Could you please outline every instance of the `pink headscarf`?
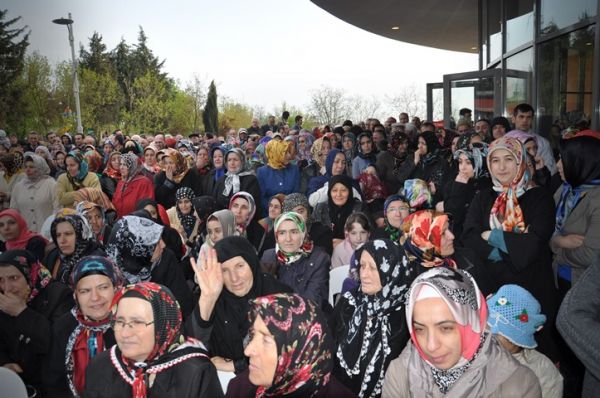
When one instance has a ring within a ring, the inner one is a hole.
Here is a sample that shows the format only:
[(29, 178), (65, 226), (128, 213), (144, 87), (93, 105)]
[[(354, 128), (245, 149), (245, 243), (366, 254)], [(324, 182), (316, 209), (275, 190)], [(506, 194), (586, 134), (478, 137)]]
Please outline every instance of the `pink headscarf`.
[(6, 241), (6, 250), (21, 249), (25, 249), (30, 239), (34, 237), (38, 237), (42, 239), (45, 243), (49, 242), (42, 236), (29, 230), (26, 221), (18, 211), (13, 209), (7, 209), (0, 212), (0, 217), (9, 216), (13, 218), (17, 222), (19, 229), (19, 236), (15, 239)]

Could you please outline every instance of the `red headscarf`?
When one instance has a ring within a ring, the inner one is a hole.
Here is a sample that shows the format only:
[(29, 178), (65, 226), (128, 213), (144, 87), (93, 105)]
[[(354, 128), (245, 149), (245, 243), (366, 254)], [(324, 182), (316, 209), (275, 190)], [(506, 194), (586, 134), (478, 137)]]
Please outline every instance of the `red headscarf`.
[(38, 237), (44, 240), (47, 245), (48, 241), (42, 236), (29, 230), (27, 223), (20, 213), (16, 210), (12, 209), (7, 209), (0, 212), (0, 217), (6, 216), (10, 216), (17, 222), (19, 229), (19, 236), (15, 239), (6, 242), (6, 250), (21, 249), (25, 249), (30, 239), (34, 237)]

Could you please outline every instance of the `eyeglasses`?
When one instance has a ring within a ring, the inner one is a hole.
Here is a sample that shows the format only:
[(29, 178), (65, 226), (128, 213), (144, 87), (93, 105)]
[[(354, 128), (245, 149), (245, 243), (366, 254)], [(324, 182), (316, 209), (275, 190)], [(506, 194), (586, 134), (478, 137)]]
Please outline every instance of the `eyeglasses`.
[(154, 321), (146, 322), (139, 320), (133, 320), (129, 322), (126, 322), (122, 320), (111, 320), (111, 326), (114, 331), (119, 331), (123, 330), (127, 326), (131, 330), (135, 332), (140, 332), (150, 325), (154, 323)]
[(397, 207), (389, 207), (387, 210), (388, 214), (390, 212), (395, 212), (408, 211), (409, 209), (409, 207), (405, 206), (401, 206)]

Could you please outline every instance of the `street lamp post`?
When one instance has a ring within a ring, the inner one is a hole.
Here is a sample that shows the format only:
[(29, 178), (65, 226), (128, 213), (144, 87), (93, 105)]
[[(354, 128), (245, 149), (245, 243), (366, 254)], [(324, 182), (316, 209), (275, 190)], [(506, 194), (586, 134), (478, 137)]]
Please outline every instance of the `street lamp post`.
[(75, 100), (76, 107), (77, 129), (77, 133), (83, 134), (83, 129), (81, 119), (81, 113), (79, 93), (79, 86), (77, 70), (77, 60), (75, 56), (74, 40), (72, 24), (73, 24), (71, 13), (69, 13), (67, 18), (63, 18), (55, 19), (51, 22), (61, 25), (66, 25), (68, 30), (70, 46), (71, 47), (72, 59), (73, 85), (73, 89)]

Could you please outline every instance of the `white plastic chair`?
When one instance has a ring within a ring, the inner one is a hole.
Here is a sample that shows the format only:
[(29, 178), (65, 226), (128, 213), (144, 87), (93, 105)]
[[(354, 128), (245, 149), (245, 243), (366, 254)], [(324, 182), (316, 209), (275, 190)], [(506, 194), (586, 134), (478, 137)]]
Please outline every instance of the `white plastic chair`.
[(0, 396), (4, 397), (17, 398), (28, 398), (28, 395), (26, 387), (19, 375), (14, 372), (13, 371), (3, 367), (0, 367), (0, 384), (2, 391), (0, 394)]
[(332, 306), (334, 306), (334, 299), (335, 295), (341, 292), (344, 280), (348, 277), (349, 271), (349, 265), (344, 265), (332, 269), (330, 272), (329, 285), (329, 301)]

